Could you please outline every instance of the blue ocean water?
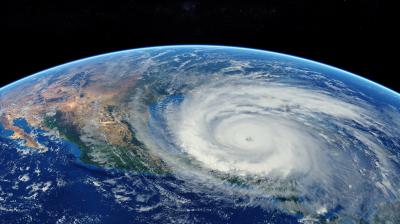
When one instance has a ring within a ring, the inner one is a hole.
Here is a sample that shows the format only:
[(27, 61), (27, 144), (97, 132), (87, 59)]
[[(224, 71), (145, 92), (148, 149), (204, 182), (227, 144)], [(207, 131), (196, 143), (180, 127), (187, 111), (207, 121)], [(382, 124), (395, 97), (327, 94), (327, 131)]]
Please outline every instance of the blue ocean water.
[(5, 137), (10, 137), (13, 133), (13, 131), (11, 130), (5, 129), (3, 125), (0, 123), (0, 137), (7, 138)]

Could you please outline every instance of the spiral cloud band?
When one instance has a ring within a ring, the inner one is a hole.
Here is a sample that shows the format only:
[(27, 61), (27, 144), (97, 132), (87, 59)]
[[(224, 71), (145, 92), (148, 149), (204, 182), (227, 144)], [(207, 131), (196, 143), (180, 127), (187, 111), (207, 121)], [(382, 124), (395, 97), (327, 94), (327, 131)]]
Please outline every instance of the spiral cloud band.
[(309, 90), (282, 86), (268, 86), (246, 84), (208, 86), (196, 89), (185, 99), (176, 111), (167, 115), (169, 119), (169, 126), (181, 149), (201, 162), (206, 167), (224, 172), (235, 172), (239, 174), (269, 175), (274, 173), (286, 176), (292, 173), (303, 173), (314, 172), (318, 167), (316, 161), (320, 161), (324, 153), (320, 145), (324, 143), (312, 131), (312, 127), (305, 122), (311, 120), (306, 116), (312, 116), (318, 113), (346, 118), (355, 118), (357, 110), (352, 105), (340, 102), (329, 96), (322, 93), (316, 93)]
[[(224, 193), (234, 191), (250, 197), (267, 197), (274, 206), (289, 212), (318, 215), (327, 213), (343, 207), (344, 214), (355, 214), (359, 217), (371, 216), (362, 208), (400, 199), (400, 178), (396, 150), (400, 147), (399, 140), (398, 120), (387, 120), (391, 113), (397, 113), (395, 108), (387, 108), (383, 112), (371, 103), (372, 98), (365, 94), (356, 92), (344, 82), (327, 78), (324, 74), (300, 69), (295, 70), (295, 76), (291, 76), (294, 69), (286, 64), (282, 65), (262, 62), (257, 66), (268, 66), (269, 73), (261, 73), (252, 67), (246, 72), (247, 63), (233, 62), (216, 72), (197, 68), (192, 72), (182, 73), (174, 70), (163, 74), (164, 83), (151, 73), (143, 77), (143, 88), (136, 88), (130, 103), (129, 120), (136, 132), (138, 140), (144, 144), (150, 152), (162, 159), (176, 176), (194, 184), (193, 189), (197, 190), (200, 185), (214, 190), (221, 188)], [(225, 74), (237, 68), (241, 72)]]
[[(311, 199), (309, 204), (303, 204), (307, 211), (327, 210), (328, 205), (321, 205), (322, 201), (330, 200), (332, 204), (339, 203), (346, 204), (358, 211), (360, 204), (354, 206), (354, 189), (359, 189), (371, 185), (377, 192), (370, 197), (377, 199), (398, 197), (399, 192), (391, 164), (386, 153), (372, 134), (358, 127), (375, 127), (383, 132), (383, 127), (378, 124), (371, 108), (360, 99), (355, 104), (351, 99), (347, 101), (338, 99), (331, 92), (287, 83), (262, 82), (245, 78), (238, 79), (225, 78), (211, 83), (196, 84), (191, 88), (165, 96), (155, 105), (150, 106), (149, 134), (142, 135), (142, 139), (152, 147), (158, 145), (161, 151), (160, 155), (179, 173), (185, 173), (192, 177), (203, 170), (226, 175), (253, 179), (254, 186), (261, 189), (269, 196), (286, 197), (303, 197)], [(377, 178), (375, 183), (368, 179), (366, 175), (373, 175)], [(288, 182), (294, 183), (291, 190), (286, 186)], [(377, 159), (363, 161), (368, 156)], [(265, 181), (254, 181), (258, 179)]]

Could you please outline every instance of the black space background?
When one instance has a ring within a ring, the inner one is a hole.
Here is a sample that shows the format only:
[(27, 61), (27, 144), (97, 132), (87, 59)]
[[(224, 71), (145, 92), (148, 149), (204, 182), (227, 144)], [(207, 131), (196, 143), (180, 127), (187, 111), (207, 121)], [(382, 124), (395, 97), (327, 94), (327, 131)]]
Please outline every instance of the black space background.
[(248, 47), (275, 51), (303, 57), (332, 65), (363, 76), (400, 92), (400, 80), (397, 76), (392, 53), (396, 42), (393, 36), (395, 27), (389, 25), (388, 8), (383, 1), (373, 0), (362, 0), (354, 1), (348, 0), (334, 1), (330, 0), (312, 1), (299, 0), (251, 1), (197, 1), (193, 0), (181, 1), (135, 1), (131, 0), (97, 1), (15, 0), (4, 2), (6, 19), (1, 31), (3, 40), (2, 54), (6, 56), (2, 64), (0, 86), (50, 67), (81, 58), (114, 51), (149, 46), (179, 44), (212, 44)]

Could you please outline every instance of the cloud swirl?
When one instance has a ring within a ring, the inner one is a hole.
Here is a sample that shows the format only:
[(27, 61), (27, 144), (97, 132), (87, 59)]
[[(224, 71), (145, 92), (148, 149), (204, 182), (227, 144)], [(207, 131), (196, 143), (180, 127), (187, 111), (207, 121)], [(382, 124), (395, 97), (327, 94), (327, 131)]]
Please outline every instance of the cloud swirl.
[(168, 164), (177, 177), (195, 183), (193, 187), (204, 185), (213, 189), (214, 184), (223, 188), (223, 192), (237, 191), (241, 194), (266, 197), (279, 207), (287, 211), (299, 211), (304, 214), (324, 214), (342, 207), (344, 213), (362, 217), (371, 216), (361, 209), (366, 206), (377, 206), (381, 203), (400, 200), (400, 177), (396, 150), (400, 147), (397, 141), (399, 132), (398, 127), (390, 125), (389, 114), (398, 113), (389, 108), (382, 112), (370, 102), (367, 95), (357, 95), (346, 84), (339, 81), (332, 82), (327, 88), (318, 87), (315, 83), (327, 81), (321, 75), (315, 74), (313, 84), (308, 80), (291, 80), (278, 77), (272, 80), (258, 73), (242, 75), (222, 75), (217, 73), (206, 76), (188, 74), (172, 76), (171, 82), (165, 83), (149, 77), (145, 79), (156, 81), (142, 89), (138, 88), (132, 98), (130, 120), (137, 133), (139, 140)]

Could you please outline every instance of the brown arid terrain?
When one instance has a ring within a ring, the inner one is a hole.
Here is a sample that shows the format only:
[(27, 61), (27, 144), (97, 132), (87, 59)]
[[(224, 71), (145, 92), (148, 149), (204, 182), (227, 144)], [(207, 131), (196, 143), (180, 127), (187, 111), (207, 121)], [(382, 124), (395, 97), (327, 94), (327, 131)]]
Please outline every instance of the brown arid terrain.
[[(16, 85), (7, 86), (7, 91), (0, 91), (0, 115), (1, 123), (5, 128), (13, 131), (12, 139), (20, 139), (23, 145), (42, 151), (48, 150), (36, 141), (34, 132), (28, 133), (21, 128), (13, 124), (14, 119), (23, 118), (33, 127), (42, 129), (69, 140), (78, 145), (83, 151), (81, 160), (98, 165), (124, 167), (131, 169), (147, 170), (147, 164), (132, 165), (128, 158), (137, 159), (137, 157), (145, 157), (146, 162), (158, 166), (159, 160), (148, 154), (145, 149), (131, 143), (134, 136), (133, 131), (125, 120), (125, 113), (124, 100), (129, 99), (130, 90), (134, 88), (137, 80), (141, 75), (139, 69), (127, 69), (128, 62), (123, 56), (117, 60), (110, 60), (111, 62), (101, 64), (83, 63), (79, 66), (65, 66), (50, 75), (40, 74), (21, 81)], [(110, 156), (110, 151), (114, 155), (111, 163), (103, 157)], [(121, 157), (120, 153), (132, 155), (125, 157)], [(125, 72), (120, 74), (118, 70)], [(101, 156), (96, 153), (100, 152)]]

